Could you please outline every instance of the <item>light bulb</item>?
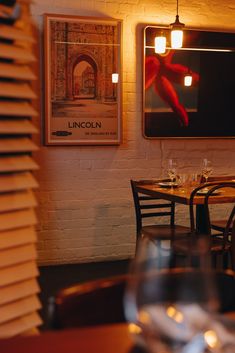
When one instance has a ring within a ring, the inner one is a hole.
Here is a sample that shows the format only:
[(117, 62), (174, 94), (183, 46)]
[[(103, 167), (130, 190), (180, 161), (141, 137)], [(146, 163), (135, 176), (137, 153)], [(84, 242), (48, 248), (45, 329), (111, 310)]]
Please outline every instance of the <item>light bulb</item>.
[(166, 37), (162, 36), (157, 36), (159, 37), (155, 37), (155, 53), (157, 53), (161, 54), (165, 53), (166, 49)]
[(189, 74), (187, 74), (184, 78), (184, 85), (187, 86), (191, 86), (192, 84), (192, 76)]
[(112, 83), (118, 83), (119, 78), (119, 74), (117, 73), (113, 73), (112, 76)]
[(183, 31), (180, 29), (172, 29), (171, 34), (171, 47), (175, 49), (180, 48), (182, 47), (183, 43)]

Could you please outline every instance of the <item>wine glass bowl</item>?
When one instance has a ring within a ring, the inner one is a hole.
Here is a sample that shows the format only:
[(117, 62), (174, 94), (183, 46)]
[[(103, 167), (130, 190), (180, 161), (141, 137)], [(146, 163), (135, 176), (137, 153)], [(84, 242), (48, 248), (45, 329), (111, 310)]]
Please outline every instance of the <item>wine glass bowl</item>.
[(204, 160), (203, 158), (201, 173), (203, 177), (204, 178), (206, 183), (207, 183), (208, 177), (212, 174), (213, 170), (212, 164), (209, 160), (205, 158)]
[(171, 182), (172, 187), (175, 179), (176, 179), (177, 175), (177, 162), (175, 160), (171, 159), (169, 159), (168, 162), (166, 170), (167, 174), (171, 181)]
[[(175, 261), (172, 249), (166, 241), (160, 244), (146, 238), (143, 238), (140, 243), (136, 257), (132, 264), (130, 280), (128, 284), (124, 302), (127, 320), (133, 322), (139, 326), (141, 330), (142, 343), (152, 353), (181, 353), (186, 346), (197, 336), (198, 332), (203, 331), (205, 326), (209, 326), (209, 315), (208, 313), (217, 309), (217, 298), (212, 273), (209, 269), (209, 261), (205, 260), (207, 252), (207, 247), (200, 245), (193, 245), (194, 252), (189, 255), (190, 264), (189, 268), (184, 265), (175, 267)], [(141, 337), (138, 334), (138, 342)]]
[(198, 186), (200, 181), (200, 175), (196, 173), (188, 172), (190, 173), (179, 173), (177, 176), (177, 183), (180, 189), (180, 191), (184, 192), (188, 189), (192, 189), (194, 187)]

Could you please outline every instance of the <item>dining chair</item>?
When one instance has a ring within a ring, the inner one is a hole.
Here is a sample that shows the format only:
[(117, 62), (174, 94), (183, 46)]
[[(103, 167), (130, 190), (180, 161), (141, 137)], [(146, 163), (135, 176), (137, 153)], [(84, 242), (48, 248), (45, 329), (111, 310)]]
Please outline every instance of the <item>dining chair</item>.
[[(227, 219), (220, 219), (216, 220), (211, 220), (211, 228), (214, 230), (218, 230), (216, 231), (222, 232), (224, 231), (227, 223)], [(235, 176), (231, 175), (226, 175), (222, 176), (210, 176), (208, 179), (209, 182), (218, 182), (235, 181)], [(229, 230), (231, 233), (231, 226)], [(235, 208), (234, 211), (235, 213)]]
[(231, 249), (232, 261), (231, 259), (233, 266), (233, 270), (235, 267), (235, 219), (233, 222), (231, 233), (231, 245), (232, 251)]
[[(233, 248), (231, 245), (231, 240), (233, 221), (235, 217), (235, 203), (231, 203), (229, 215), (226, 219), (222, 220), (221, 219), (217, 220), (213, 219), (209, 210), (209, 203), (210, 205), (209, 199), (214, 195), (212, 194), (223, 192), (223, 189), (229, 187), (235, 189), (235, 182), (231, 181), (232, 182), (226, 181), (227, 182), (222, 182), (217, 185), (213, 186), (208, 192), (205, 197), (205, 203), (207, 219), (207, 223), (210, 231), (210, 235), (214, 236), (214, 239), (218, 238), (219, 241), (223, 240), (223, 244), (226, 249), (227, 244), (229, 247), (228, 251), (225, 251), (223, 256), (224, 260), (224, 267), (227, 266), (228, 259), (228, 255), (230, 255), (230, 260), (232, 268), (235, 270), (234, 253)], [(216, 233), (212, 233), (212, 231), (216, 231)], [(228, 204), (225, 205), (228, 207)]]
[[(189, 204), (190, 222), (191, 228), (191, 232), (192, 236), (198, 236), (198, 232), (196, 224), (196, 206), (195, 198), (199, 196), (204, 198), (203, 201), (203, 206), (205, 217), (205, 222), (207, 230), (206, 234), (209, 238), (210, 245), (210, 254), (212, 259), (212, 263), (213, 267), (218, 266), (218, 257), (220, 256), (222, 260), (222, 268), (224, 269), (228, 267), (228, 260), (229, 256), (232, 269), (235, 270), (235, 264), (233, 260), (233, 256), (230, 236), (233, 222), (235, 215), (235, 210), (234, 206), (226, 221), (224, 228), (221, 228), (220, 232), (215, 234), (213, 233), (213, 229), (211, 221), (211, 209), (210, 202), (212, 197), (222, 193), (225, 188), (235, 188), (235, 182), (228, 182), (213, 182), (201, 185), (196, 188), (191, 192)], [(176, 254), (182, 254), (188, 253), (190, 245), (191, 240), (183, 240), (174, 243), (174, 250)], [(218, 207), (218, 204), (215, 205)]]
[[(171, 241), (178, 238), (186, 237), (190, 232), (190, 228), (186, 226), (175, 224), (175, 203), (173, 202), (164, 201), (157, 197), (153, 197), (141, 194), (138, 190), (138, 186), (142, 184), (142, 181), (137, 181), (131, 180), (131, 186), (133, 197), (135, 210), (136, 220), (136, 249), (137, 251), (138, 243), (142, 237), (148, 237), (155, 241), (162, 241), (167, 240)], [(152, 222), (149, 222), (149, 219), (152, 219)], [(163, 220), (169, 221), (167, 222)]]
[(126, 283), (127, 275), (121, 275), (108, 278), (103, 278), (75, 285), (62, 289), (53, 297), (49, 297), (48, 312), (49, 329), (62, 329), (75, 327), (101, 325), (101, 324), (120, 323), (125, 322), (123, 299)]
[[(221, 232), (231, 234), (232, 230), (233, 220), (235, 216), (235, 203), (232, 204), (232, 209), (228, 218), (226, 219), (221, 220), (221, 219), (218, 220), (212, 219), (207, 220), (209, 221), (211, 230), (215, 230)], [(233, 188), (235, 188), (235, 181), (231, 182), (223, 182), (216, 186), (212, 187), (212, 190), (209, 191), (205, 198), (205, 202), (207, 209), (209, 206), (209, 199), (215, 192), (219, 192), (224, 188), (228, 187)], [(208, 217), (210, 216), (209, 212), (207, 212)]]

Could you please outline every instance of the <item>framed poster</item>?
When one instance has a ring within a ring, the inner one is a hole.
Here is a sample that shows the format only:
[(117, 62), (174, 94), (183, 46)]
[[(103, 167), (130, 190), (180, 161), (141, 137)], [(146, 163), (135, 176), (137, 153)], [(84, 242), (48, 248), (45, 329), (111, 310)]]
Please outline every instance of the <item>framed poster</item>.
[[(234, 103), (235, 71), (235, 33), (216, 32), (188, 29), (184, 29), (184, 46), (180, 49), (167, 48), (165, 54), (156, 54), (154, 48), (154, 38), (163, 32), (166, 37), (170, 37), (169, 28), (153, 26), (146, 26), (144, 30), (144, 58), (143, 81), (143, 134), (147, 138), (235, 138), (235, 107)], [(192, 77), (192, 86), (184, 86), (184, 78), (189, 72)]]
[(50, 145), (116, 145), (121, 143), (121, 26), (121, 21), (112, 19), (82, 17), (51, 14), (44, 14), (45, 33), (45, 144)]

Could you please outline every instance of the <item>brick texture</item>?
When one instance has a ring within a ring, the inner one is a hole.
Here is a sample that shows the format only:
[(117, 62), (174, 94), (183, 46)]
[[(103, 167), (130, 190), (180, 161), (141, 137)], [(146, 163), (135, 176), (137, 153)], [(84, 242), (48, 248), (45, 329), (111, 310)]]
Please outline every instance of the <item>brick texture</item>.
[[(36, 174), (41, 186), (37, 196), (40, 204), (38, 213), (39, 223), (38, 231), (39, 241), (38, 249), (39, 257), (39, 264), (49, 264), (72, 263), (125, 259), (133, 256), (135, 244), (135, 221), (133, 205), (129, 182), (130, 178), (152, 178), (161, 176), (165, 159), (170, 157), (177, 158), (183, 171), (197, 171), (202, 158), (207, 157), (213, 161), (216, 172), (221, 173), (225, 171), (232, 174), (235, 172), (235, 139), (199, 140), (146, 140), (142, 135), (142, 106), (142, 86), (141, 82), (142, 72), (141, 56), (142, 52), (141, 41), (143, 24), (168, 24), (174, 21), (176, 4), (175, 0), (98, 0), (53, 0), (49, 2), (44, 0), (35, 0), (31, 6), (33, 18), (36, 25), (42, 33), (42, 13), (72, 14), (82, 16), (112, 17), (123, 20), (123, 141), (120, 146), (93, 146), (47, 147), (42, 145), (40, 153), (36, 157), (42, 169)], [(179, 7), (180, 19), (189, 27), (234, 31), (235, 6), (231, 0), (194, 0), (188, 1), (182, 0)], [(187, 213), (184, 206), (178, 206), (177, 211), (177, 222), (187, 223)], [(39, 53), (43, 61), (43, 50)], [(41, 116), (43, 122), (44, 116), (43, 110)]]

